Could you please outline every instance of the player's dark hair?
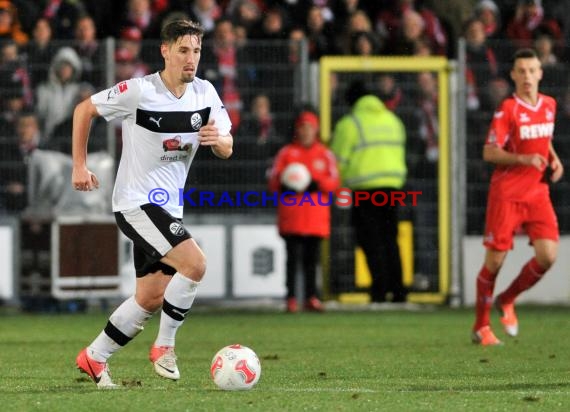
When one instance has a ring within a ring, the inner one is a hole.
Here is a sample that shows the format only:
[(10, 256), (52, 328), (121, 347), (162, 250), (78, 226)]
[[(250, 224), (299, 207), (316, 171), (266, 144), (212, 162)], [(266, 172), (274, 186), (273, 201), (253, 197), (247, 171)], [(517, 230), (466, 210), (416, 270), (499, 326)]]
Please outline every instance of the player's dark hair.
[(161, 31), (161, 39), (162, 43), (169, 44), (175, 43), (177, 39), (186, 35), (197, 36), (201, 40), (204, 34), (204, 29), (199, 23), (188, 20), (174, 20), (163, 27)]
[(531, 48), (523, 48), (518, 50), (513, 54), (512, 61), (513, 65), (515, 63), (517, 59), (526, 58), (538, 58), (538, 54), (537, 54), (536, 50), (535, 50)]

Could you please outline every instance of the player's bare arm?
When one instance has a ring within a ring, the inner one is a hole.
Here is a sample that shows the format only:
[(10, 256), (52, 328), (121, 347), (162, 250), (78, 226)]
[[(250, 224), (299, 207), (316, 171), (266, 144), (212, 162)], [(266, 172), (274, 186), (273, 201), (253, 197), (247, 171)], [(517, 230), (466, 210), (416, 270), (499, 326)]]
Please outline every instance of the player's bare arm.
[(232, 155), (233, 151), (233, 138), (231, 134), (224, 135), (220, 135), (218, 128), (214, 125), (215, 121), (211, 118), (207, 125), (203, 126), (198, 133), (200, 144), (204, 146), (210, 146), (214, 154), (219, 158), (226, 159)]
[(564, 168), (551, 142), (549, 149), (549, 155), (550, 167), (552, 171), (551, 180), (554, 184), (562, 178), (564, 172)]
[(483, 149), (483, 159), (488, 162), (499, 165), (521, 165), (533, 167), (542, 172), (547, 167), (548, 163), (547, 159), (543, 156), (539, 154), (518, 154), (509, 152), (494, 144), (486, 144)]
[(89, 191), (99, 187), (99, 182), (96, 176), (87, 169), (87, 146), (90, 128), (93, 118), (100, 116), (90, 99), (88, 98), (76, 106), (73, 116), (72, 143), (72, 156), (73, 160), (72, 181), (72, 185), (76, 190), (83, 191)]

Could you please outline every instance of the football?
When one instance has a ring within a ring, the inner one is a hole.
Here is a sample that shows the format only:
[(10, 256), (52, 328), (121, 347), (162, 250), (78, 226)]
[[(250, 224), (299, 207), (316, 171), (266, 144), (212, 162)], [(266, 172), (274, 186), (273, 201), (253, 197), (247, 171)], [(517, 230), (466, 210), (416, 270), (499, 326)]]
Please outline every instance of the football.
[(282, 171), (280, 178), (282, 184), (298, 192), (302, 192), (307, 189), (312, 179), (311, 174), (307, 167), (301, 163), (295, 162), (290, 164)]
[(261, 374), (261, 365), (259, 359), (253, 350), (245, 346), (238, 344), (233, 344), (225, 347), (219, 350), (214, 356), (211, 363), (210, 374), (215, 384), (222, 390), (249, 390), (258, 382)]

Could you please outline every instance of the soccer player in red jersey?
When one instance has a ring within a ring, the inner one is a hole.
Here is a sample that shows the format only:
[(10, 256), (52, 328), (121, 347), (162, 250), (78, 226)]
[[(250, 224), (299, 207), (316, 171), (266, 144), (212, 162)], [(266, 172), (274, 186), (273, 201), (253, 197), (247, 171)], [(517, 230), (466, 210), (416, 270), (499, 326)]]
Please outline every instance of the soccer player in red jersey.
[(497, 345), (501, 343), (490, 328), (490, 312), (493, 300), (493, 292), (496, 278), (509, 250), (513, 248), (513, 234), (520, 227), (526, 232), (536, 254), (524, 265), (519, 274), (505, 291), (496, 296), (495, 305), (501, 314), (501, 322), (507, 335), (516, 336), (518, 332), (518, 323), (513, 304), (517, 296), (537, 283), (554, 262), (557, 256), (559, 235), (557, 219), (550, 198), (548, 181), (557, 182), (563, 176), (563, 167), (552, 145), (556, 108), (556, 101), (552, 97), (539, 93), (538, 88), (543, 73), (540, 61), (533, 49), (521, 49), (515, 53), (510, 75), (515, 85), (515, 93), (503, 101), (494, 114), (483, 150), (483, 159), (496, 165), (491, 180), (488, 198), (484, 244), (486, 248), (485, 260), (477, 278), (476, 317), (472, 332), (472, 342), (484, 345)]

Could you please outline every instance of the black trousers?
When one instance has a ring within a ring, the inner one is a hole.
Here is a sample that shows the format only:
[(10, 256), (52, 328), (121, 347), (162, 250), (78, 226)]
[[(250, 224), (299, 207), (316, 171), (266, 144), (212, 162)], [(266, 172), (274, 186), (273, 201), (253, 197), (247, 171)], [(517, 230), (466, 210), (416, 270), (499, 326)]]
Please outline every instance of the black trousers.
[(317, 296), (316, 279), (316, 272), (319, 259), (321, 242), (322, 238), (315, 236), (283, 235), (286, 245), (286, 285), (288, 298), (296, 296), (296, 277), (298, 265), (300, 264), (304, 278), (304, 295), (305, 299), (313, 296)]
[[(372, 302), (381, 302), (386, 301), (388, 292), (392, 294), (392, 300), (396, 302), (406, 301), (407, 291), (402, 282), (402, 268), (399, 248), (397, 243), (398, 227), (398, 205), (378, 206), (369, 201), (361, 201), (357, 207), (353, 200), (352, 219), (357, 244), (363, 249), (372, 278), (372, 283), (370, 294)], [(366, 191), (368, 192), (383, 191), (389, 196), (393, 189), (380, 188)]]

